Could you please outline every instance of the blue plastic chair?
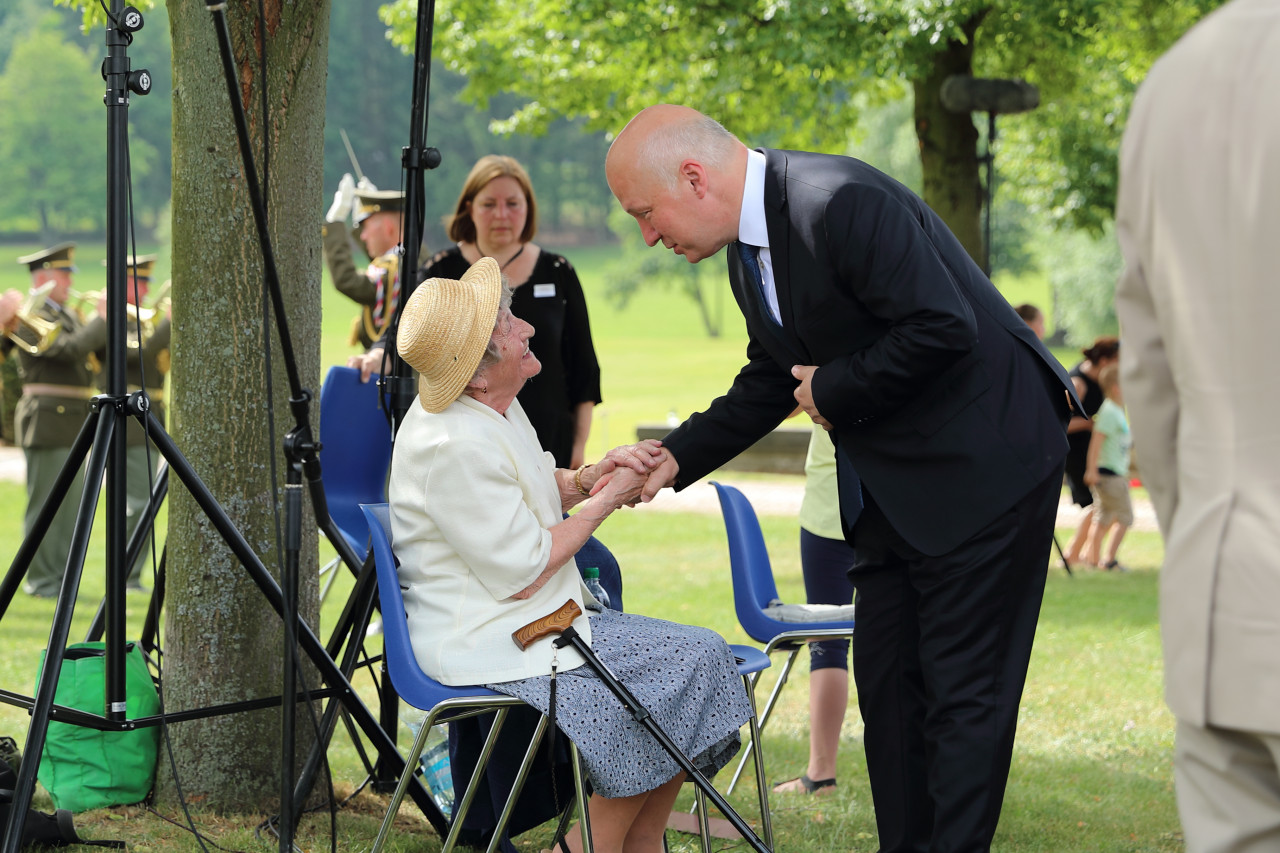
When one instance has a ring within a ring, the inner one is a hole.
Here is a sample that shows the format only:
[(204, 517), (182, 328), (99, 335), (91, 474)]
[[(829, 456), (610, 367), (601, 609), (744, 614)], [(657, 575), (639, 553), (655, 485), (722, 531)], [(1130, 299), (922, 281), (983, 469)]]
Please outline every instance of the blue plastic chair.
[[(371, 539), (382, 613), (385, 664), (392, 683), (403, 701), (427, 713), (406, 759), (406, 768), (396, 788), (371, 853), (380, 853), (426, 743), (431, 727), (438, 723), (493, 712), (497, 715), (474, 772), (461, 799), (455, 804), (449, 833), (442, 848), (442, 853), (454, 850), (465, 816), (472, 803), (499, 734), (510, 708), (525, 705), (521, 700), (478, 686), (457, 687), (444, 685), (429, 677), (420, 667), (412, 649), (392, 541), (388, 504), (380, 503), (360, 505)], [(547, 720), (544, 715), (527, 750), (510, 797), (504, 807), (488, 849), (492, 853), (498, 846), (547, 727)], [(578, 750), (570, 743), (575, 779), (575, 800), (579, 810), (585, 852), (592, 851), (582, 772)]]
[[(754, 509), (741, 491), (731, 486), (712, 482), (718, 493), (727, 534), (735, 611), (741, 627), (752, 639), (764, 644), (764, 655), (770, 655), (776, 650), (786, 651), (788, 655), (763, 710), (759, 723), (760, 731), (765, 728), (800, 651), (810, 641), (832, 639), (852, 639), (854, 632), (854, 621), (820, 622), (784, 622), (770, 617), (766, 611), (768, 604), (779, 598), (764, 538)], [(732, 792), (755, 745), (755, 739), (745, 750), (728, 789)]]
[[(326, 501), (332, 519), (353, 549), (360, 554), (367, 552), (368, 534), (360, 504), (385, 501), (385, 486), (391, 458), (391, 432), (387, 414), (380, 406), (377, 382), (360, 383), (359, 370), (340, 366), (330, 368), (321, 390), (319, 436), (322, 447), (319, 453)], [(321, 570), (323, 600), (333, 583), (340, 560), (335, 558)]]

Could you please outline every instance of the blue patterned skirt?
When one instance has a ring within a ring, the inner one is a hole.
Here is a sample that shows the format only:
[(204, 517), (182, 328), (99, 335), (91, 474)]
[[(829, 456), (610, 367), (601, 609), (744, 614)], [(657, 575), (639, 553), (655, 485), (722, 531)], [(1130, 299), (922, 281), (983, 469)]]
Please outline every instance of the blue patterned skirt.
[[(710, 777), (732, 758), (740, 746), (739, 728), (750, 718), (750, 705), (733, 655), (723, 638), (711, 630), (608, 610), (589, 615), (593, 651), (649, 712), (657, 724), (706, 777)], [(607, 798), (631, 796), (651, 790), (675, 777), (681, 768), (598, 677), (590, 663), (558, 674), (556, 724), (578, 746), (594, 791)], [(547, 713), (550, 676), (486, 685), (496, 691), (519, 698), (543, 712)]]

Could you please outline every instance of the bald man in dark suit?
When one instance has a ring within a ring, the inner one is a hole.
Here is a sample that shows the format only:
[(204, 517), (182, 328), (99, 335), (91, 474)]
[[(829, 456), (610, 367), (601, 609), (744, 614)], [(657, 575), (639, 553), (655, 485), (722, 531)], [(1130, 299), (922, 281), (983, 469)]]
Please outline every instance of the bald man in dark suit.
[(1065, 455), (1072, 386), (1064, 370), (981, 272), (939, 218), (916, 196), (886, 175), (852, 158), (790, 151), (750, 150), (715, 122), (690, 108), (659, 104), (640, 112), (615, 139), (605, 167), (611, 188), (651, 246), (659, 243), (695, 263), (727, 246), (730, 283), (749, 330), (748, 361), (725, 394), (663, 439), (669, 457), (650, 479), (646, 500), (667, 484), (682, 489), (737, 455), (780, 423), (798, 402), (832, 437), (837, 452), (842, 519), (857, 558), (850, 576), (856, 588), (855, 672), (881, 851), (987, 851), (997, 824), (1010, 762), (1018, 709), (1041, 601)]

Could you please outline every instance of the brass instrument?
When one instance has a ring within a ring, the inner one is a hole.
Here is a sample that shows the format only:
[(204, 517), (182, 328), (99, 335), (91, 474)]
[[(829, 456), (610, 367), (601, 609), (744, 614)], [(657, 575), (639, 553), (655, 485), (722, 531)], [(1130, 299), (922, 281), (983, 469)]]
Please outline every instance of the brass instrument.
[(65, 308), (73, 312), (82, 322), (86, 322), (96, 314), (98, 303), (107, 290), (103, 288), (95, 291), (82, 292), (73, 289), (69, 289)]
[[(158, 291), (152, 307), (138, 307), (131, 303), (126, 304), (125, 309), (127, 321), (127, 347), (136, 351), (141, 345), (138, 334), (139, 325), (141, 329), (141, 341), (145, 342), (153, 334), (156, 325), (167, 313), (170, 301), (169, 292), (172, 280), (167, 280)], [(81, 292), (73, 289), (69, 291), (68, 304), (84, 322), (96, 315), (98, 303), (106, 292), (104, 288), (95, 291)]]
[(7, 336), (24, 351), (32, 355), (38, 355), (44, 352), (53, 342), (61, 330), (59, 323), (45, 319), (37, 314), (38, 307), (43, 303), (54, 286), (54, 282), (49, 282), (31, 291), (27, 299), (15, 315), (19, 326)]
[(152, 337), (158, 324), (168, 313), (170, 302), (171, 279), (166, 281), (157, 291), (151, 307), (140, 307), (130, 304), (126, 305), (126, 312), (129, 323), (129, 348), (141, 348), (137, 337), (136, 330), (141, 326), (141, 342), (144, 343)]
[(172, 279), (166, 279), (164, 283), (158, 288), (153, 297), (152, 301), (152, 305), (157, 315), (157, 319), (167, 315), (171, 304), (171, 297)]

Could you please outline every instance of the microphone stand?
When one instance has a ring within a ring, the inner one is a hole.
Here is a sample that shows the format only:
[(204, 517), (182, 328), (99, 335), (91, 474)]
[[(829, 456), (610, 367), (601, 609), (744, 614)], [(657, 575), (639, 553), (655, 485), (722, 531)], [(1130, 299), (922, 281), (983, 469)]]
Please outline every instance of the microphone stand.
[(427, 128), (435, 0), (419, 0), (415, 48), (415, 65), (411, 101), (410, 134), (409, 144), (402, 150), (402, 167), (405, 173), (405, 218), (403, 232), (404, 251), (401, 272), (401, 298), (396, 308), (386, 336), (386, 355), (390, 360), (390, 370), (385, 372), (380, 384), (390, 392), (393, 422), (393, 438), (416, 394), (411, 370), (399, 355), (396, 346), (398, 328), (404, 305), (417, 287), (418, 258), (424, 228), (425, 206), (424, 178), (426, 170), (435, 168), (441, 163), (441, 155), (437, 149), (424, 146)]

